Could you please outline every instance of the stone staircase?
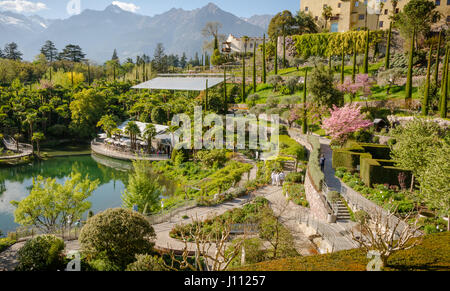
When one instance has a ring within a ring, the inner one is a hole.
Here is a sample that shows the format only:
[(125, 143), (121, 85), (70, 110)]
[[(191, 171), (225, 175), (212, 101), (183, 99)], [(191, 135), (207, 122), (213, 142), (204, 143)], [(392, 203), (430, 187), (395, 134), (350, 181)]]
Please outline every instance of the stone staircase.
[(340, 199), (336, 202), (337, 214), (337, 222), (347, 222), (351, 220), (351, 217), (347, 207), (342, 199)]

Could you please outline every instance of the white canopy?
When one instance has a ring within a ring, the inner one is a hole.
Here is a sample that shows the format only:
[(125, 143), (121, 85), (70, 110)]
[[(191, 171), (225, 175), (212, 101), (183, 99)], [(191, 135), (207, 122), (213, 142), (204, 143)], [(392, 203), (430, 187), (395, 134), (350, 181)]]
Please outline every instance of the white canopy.
[(165, 90), (188, 91), (201, 91), (206, 90), (206, 83), (208, 80), (208, 89), (216, 86), (224, 81), (224, 78), (210, 77), (185, 77), (187, 78), (179, 77), (159, 77), (132, 87), (134, 89), (148, 89)]

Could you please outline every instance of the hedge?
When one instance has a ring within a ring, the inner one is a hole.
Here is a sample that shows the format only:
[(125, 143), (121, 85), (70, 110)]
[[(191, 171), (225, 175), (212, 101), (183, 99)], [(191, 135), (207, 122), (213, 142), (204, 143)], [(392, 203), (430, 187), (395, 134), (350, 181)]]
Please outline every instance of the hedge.
[(308, 136), (308, 140), (311, 145), (312, 145), (313, 149), (310, 154), (310, 156), (308, 164), (308, 170), (313, 182), (317, 190), (321, 191), (323, 182), (325, 179), (324, 173), (321, 171), (320, 162), (319, 164), (321, 146), (320, 145), (320, 141), (319, 137), (315, 136)]
[(355, 171), (360, 164), (361, 159), (366, 158), (371, 158), (375, 159), (386, 160), (390, 159), (390, 147), (388, 146), (369, 143), (357, 143), (353, 141), (350, 141), (345, 144), (343, 149), (333, 151), (333, 168), (338, 169), (336, 168), (344, 167), (351, 171)]
[[(353, 54), (354, 43), (356, 40), (356, 45), (358, 53), (363, 53), (364, 51), (366, 39), (366, 31), (349, 31), (342, 33), (337, 32), (335, 33), (324, 33), (310, 34), (296, 35), (292, 37), (295, 43), (296, 50), (299, 55), (305, 58), (312, 56), (326, 57), (332, 55), (341, 55), (343, 47), (345, 54)], [(370, 31), (370, 46), (380, 43), (383, 38), (385, 32), (380, 30), (378, 31)]]
[(412, 173), (410, 171), (395, 167), (395, 162), (391, 160), (379, 160), (368, 158), (361, 158), (361, 165), (360, 174), (361, 178), (367, 186), (371, 187), (376, 184), (384, 184), (395, 185), (400, 186), (398, 177), (400, 173), (405, 173), (407, 178), (406, 177), (405, 185), (409, 185), (411, 182)]
[(360, 160), (363, 158), (372, 158), (372, 156), (368, 153), (360, 153), (348, 150), (334, 150), (333, 153), (332, 158), (332, 162), (333, 168), (337, 169), (338, 168), (343, 167), (351, 171), (356, 171), (358, 165), (359, 167), (360, 164)]

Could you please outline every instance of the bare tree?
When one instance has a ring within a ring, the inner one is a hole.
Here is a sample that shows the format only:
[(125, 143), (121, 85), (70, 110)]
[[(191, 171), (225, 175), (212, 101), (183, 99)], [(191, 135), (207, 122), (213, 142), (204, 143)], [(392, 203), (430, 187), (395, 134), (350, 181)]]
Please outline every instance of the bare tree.
[(214, 49), (218, 49), (219, 47), (219, 30), (222, 26), (222, 24), (218, 22), (208, 22), (202, 30), (202, 35), (205, 37), (213, 37), (214, 39)]
[(408, 223), (413, 214), (409, 214), (401, 220), (395, 215), (396, 211), (386, 214), (376, 208), (370, 218), (359, 219), (359, 226), (351, 230), (352, 239), (362, 248), (368, 252), (372, 251), (376, 251), (379, 253), (383, 266), (386, 266), (388, 258), (395, 252), (402, 250), (407, 250), (419, 245), (422, 241), (422, 234), (417, 226)]
[[(231, 235), (231, 222), (224, 223), (224, 230), (220, 233), (213, 233), (215, 232), (206, 233), (202, 228), (202, 222), (196, 219), (191, 223), (197, 227), (192, 227), (188, 236), (182, 233), (182, 240), (184, 243), (184, 248), (181, 257), (177, 258), (174, 252), (170, 252), (171, 261), (171, 265), (165, 264), (165, 267), (174, 271), (178, 270), (174, 264), (178, 264), (182, 270), (201, 271), (225, 271), (239, 253), (245, 240), (238, 241), (235, 245), (234, 249), (229, 252), (227, 252), (228, 243)], [(194, 260), (194, 264), (192, 264), (192, 247), (195, 253)], [(194, 241), (189, 244), (190, 239)]]

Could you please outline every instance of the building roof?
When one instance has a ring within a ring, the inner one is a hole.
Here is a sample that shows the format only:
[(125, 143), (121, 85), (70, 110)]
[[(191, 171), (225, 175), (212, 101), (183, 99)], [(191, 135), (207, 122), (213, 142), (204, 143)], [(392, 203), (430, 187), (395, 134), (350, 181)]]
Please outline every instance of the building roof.
[(202, 91), (206, 89), (206, 83), (208, 80), (208, 89), (216, 86), (224, 81), (224, 78), (212, 77), (158, 77), (156, 78), (132, 87), (134, 89), (147, 89), (166, 90), (189, 91)]

